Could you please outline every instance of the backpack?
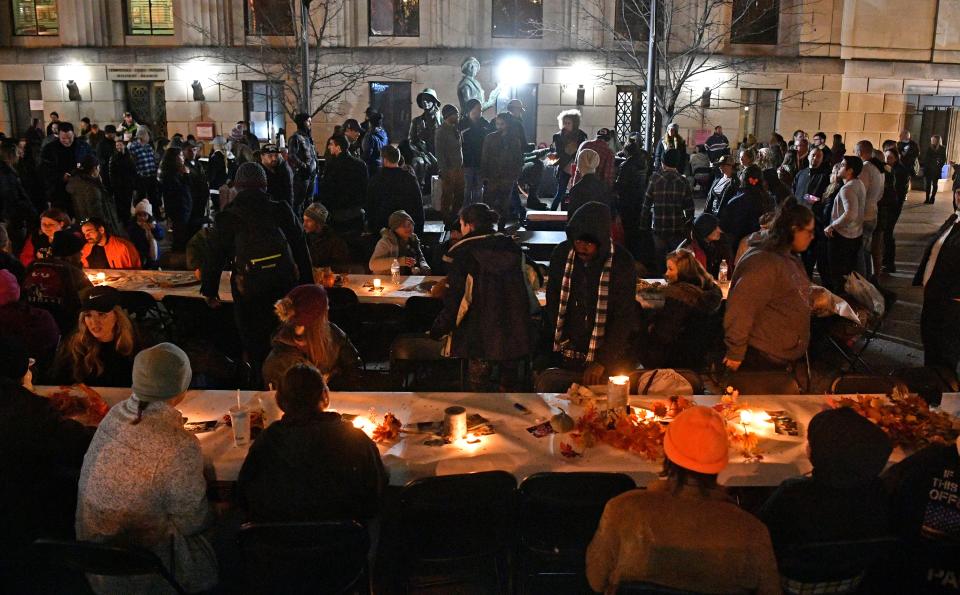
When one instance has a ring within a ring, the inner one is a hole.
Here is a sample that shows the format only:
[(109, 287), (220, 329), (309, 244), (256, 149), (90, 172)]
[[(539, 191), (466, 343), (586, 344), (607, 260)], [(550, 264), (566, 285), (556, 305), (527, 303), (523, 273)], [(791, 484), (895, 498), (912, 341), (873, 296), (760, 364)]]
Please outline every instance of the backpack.
[(27, 302), (33, 306), (49, 311), (64, 332), (76, 322), (76, 316), (79, 312), (80, 308), (79, 288), (77, 288), (67, 264), (45, 260), (40, 260), (31, 264), (25, 274), (23, 285), (23, 293)]
[(237, 290), (241, 296), (253, 298), (277, 294), (285, 292), (296, 284), (299, 274), (287, 239), (277, 222), (278, 217), (272, 217), (267, 221), (238, 213), (238, 227), (235, 240), (234, 275)]

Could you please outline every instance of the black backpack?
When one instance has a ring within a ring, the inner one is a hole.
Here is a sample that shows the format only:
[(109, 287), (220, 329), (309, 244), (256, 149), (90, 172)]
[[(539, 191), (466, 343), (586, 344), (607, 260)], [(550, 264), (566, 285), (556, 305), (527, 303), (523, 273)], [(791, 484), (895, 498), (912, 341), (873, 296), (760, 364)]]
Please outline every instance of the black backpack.
[(299, 275), (289, 243), (278, 222), (279, 217), (275, 216), (266, 221), (249, 213), (237, 213), (238, 226), (235, 240), (234, 277), (237, 290), (244, 297), (257, 297), (276, 294), (285, 292), (295, 285)]

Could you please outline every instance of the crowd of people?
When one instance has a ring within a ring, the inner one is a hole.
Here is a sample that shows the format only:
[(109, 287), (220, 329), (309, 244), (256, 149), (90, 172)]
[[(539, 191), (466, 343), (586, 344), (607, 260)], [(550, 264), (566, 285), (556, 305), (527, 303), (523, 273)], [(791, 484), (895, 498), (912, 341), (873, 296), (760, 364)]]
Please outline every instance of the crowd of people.
[[(635, 137), (620, 149), (606, 128), (589, 141), (576, 110), (562, 112), (552, 146), (531, 152), (522, 129), (523, 105), (513, 102), (489, 124), (475, 99), (466, 115), (425, 92), (417, 101), (439, 113), (431, 143), (418, 120), (416, 167), (391, 142), (378, 113), (368, 109), (365, 122), (349, 119), (316, 151), (309, 114), (296, 115), (297, 132), (263, 145), (243, 122), (214, 141), (206, 163), (194, 138), (156, 139), (128, 113), (118, 126), (73, 125), (56, 119), (21, 144), (1, 143), (0, 310), (5, 415), (0, 416), (9, 477), (49, 492), (44, 499), (3, 505), (15, 530), (5, 546), (15, 549), (53, 527), (87, 540), (137, 542), (154, 550), (190, 591), (210, 589), (218, 580), (209, 534), (217, 529), (207, 503), (198, 441), (183, 430), (176, 407), (193, 381), (190, 355), (127, 310), (121, 290), (92, 284), (82, 269), (130, 269), (174, 265), (194, 271), (211, 317), (224, 306), (219, 295), (222, 272), (230, 271), (231, 313), (254, 388), (274, 389), (284, 416), (256, 441), (239, 475), (238, 502), (250, 520), (281, 521), (376, 516), (387, 480), (372, 442), (327, 410), (329, 389), (365, 389), (358, 339), (331, 321), (328, 292), (313, 279), (318, 266), (406, 275), (445, 274), (437, 314), (426, 335), (448, 356), (466, 360), (466, 385), (475, 392), (528, 390), (544, 371), (587, 386), (641, 367), (705, 369), (712, 363), (733, 374), (764, 369), (795, 375), (810, 346), (813, 279), (840, 295), (854, 270), (875, 284), (896, 267), (894, 227), (917, 171), (937, 180), (947, 157), (937, 141), (922, 156), (907, 130), (878, 149), (862, 139), (848, 155), (840, 138), (796, 131), (788, 145), (776, 134), (765, 148), (749, 136), (734, 155), (721, 127), (693, 154), (674, 123), (650, 156)], [(693, 408), (666, 429), (664, 482), (645, 492), (632, 492), (610, 502), (587, 554), (587, 577), (597, 591), (612, 592), (624, 580), (648, 580), (689, 590), (707, 586), (778, 593), (776, 554), (780, 546), (808, 539), (860, 539), (894, 532), (916, 540), (926, 527), (927, 487), (958, 467), (957, 448), (930, 447), (881, 475), (891, 449), (871, 423), (840, 411), (818, 414), (808, 429), (813, 477), (782, 485), (756, 519), (727, 501), (716, 480), (728, 461), (725, 422), (707, 408)], [(955, 370), (960, 360), (960, 188), (954, 188), (954, 209), (921, 260), (916, 282), (924, 287), (922, 323), (926, 364)], [(43, 383), (131, 387), (132, 397), (111, 409), (94, 435), (62, 419), (29, 390), (34, 376)], [(552, 207), (567, 210), (566, 236), (540, 271), (509, 233), (521, 195), (537, 207), (543, 177), (556, 182)], [(417, 167), (428, 167), (433, 155), (442, 191), (440, 214), (451, 238), (432, 253), (424, 248), (424, 184)], [(637, 302), (638, 271), (666, 278), (663, 308), (645, 311)], [(59, 476), (27, 481), (30, 473), (62, 465), (78, 472), (72, 484)], [(806, 537), (790, 523), (814, 513), (819, 534)], [(136, 578), (95, 586), (104, 592), (145, 588)], [(683, 552), (683, 563), (653, 564), (667, 552)], [(699, 186), (707, 205), (698, 216), (693, 198)], [(546, 304), (541, 309), (535, 290), (545, 276)], [(658, 537), (637, 547), (633, 536), (652, 532)], [(40, 505), (56, 508), (41, 524)], [(38, 514), (17, 516), (17, 505)]]

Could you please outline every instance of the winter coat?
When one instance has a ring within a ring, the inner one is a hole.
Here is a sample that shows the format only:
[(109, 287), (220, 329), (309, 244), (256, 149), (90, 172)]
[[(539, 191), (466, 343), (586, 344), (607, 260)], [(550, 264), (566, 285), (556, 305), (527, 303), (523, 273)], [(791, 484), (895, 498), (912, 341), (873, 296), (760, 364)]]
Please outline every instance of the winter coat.
[(463, 168), (463, 162), (462, 141), (460, 133), (456, 126), (445, 122), (437, 129), (435, 136), (436, 155), (438, 163), (439, 171), (442, 173)]
[(704, 211), (718, 216), (731, 199), (736, 196), (740, 189), (740, 184), (738, 176), (734, 175), (728, 179), (722, 176), (715, 181), (710, 189)]
[[(586, 235), (602, 242), (595, 259), (587, 264), (575, 257), (571, 280), (571, 284), (564, 330), (564, 337), (570, 340), (571, 348), (586, 353), (596, 316), (599, 280), (612, 243), (605, 243), (610, 237), (611, 221), (609, 210), (603, 205), (586, 204), (568, 220), (566, 231), (567, 239), (556, 247), (550, 259), (546, 297), (546, 307), (543, 313), (540, 343), (542, 352), (551, 354), (559, 309), (561, 288), (568, 256), (576, 239)], [(629, 340), (636, 327), (637, 304), (636, 299), (636, 271), (632, 257), (626, 248), (616, 244), (611, 266), (607, 303), (607, 320), (604, 336), (597, 349), (597, 361), (610, 371), (625, 370), (633, 363)], [(583, 310), (578, 312), (577, 303), (583, 304)]]
[(799, 258), (788, 252), (776, 252), (756, 247), (748, 250), (736, 265), (727, 301), (724, 323), (727, 357), (735, 361), (742, 361), (749, 345), (772, 360), (785, 363), (797, 360), (805, 353), (810, 339), (810, 281)]
[(645, 158), (640, 156), (631, 156), (621, 163), (614, 186), (614, 191), (617, 197), (616, 202), (616, 211), (621, 215), (625, 229), (635, 229), (639, 227), (639, 219), (649, 174), (648, 164)]
[(219, 190), (220, 186), (226, 183), (228, 179), (228, 161), (226, 156), (223, 151), (217, 150), (209, 157), (206, 175), (207, 177), (209, 189), (215, 190)]
[(808, 194), (820, 198), (822, 198), (830, 182), (831, 168), (828, 161), (824, 158), (819, 168), (807, 168), (799, 172), (794, 179), (793, 186), (793, 195), (802, 201)]
[(382, 162), (381, 149), (389, 144), (387, 131), (380, 126), (371, 130), (367, 130), (362, 139), (361, 144), (361, 158), (365, 163), (370, 176), (374, 175), (382, 166)]
[[(393, 231), (385, 228), (381, 231), (381, 237), (375, 247), (374, 251), (369, 260), (368, 267), (374, 274), (390, 274), (393, 260), (403, 257), (412, 257), (416, 262), (416, 266), (421, 269), (420, 274), (430, 276), (431, 270), (423, 254), (419, 239), (414, 233), (404, 244)], [(411, 268), (401, 264), (400, 275), (412, 275)]]
[(327, 225), (323, 225), (318, 231), (305, 234), (312, 265), (316, 268), (350, 264), (350, 253), (348, 244)]
[(722, 336), (720, 319), (717, 315), (722, 301), (722, 293), (719, 286), (712, 282), (707, 290), (684, 281), (668, 285), (664, 290), (664, 307), (655, 311), (649, 333), (653, 345), (644, 346), (653, 354), (654, 360), (642, 362), (647, 367), (702, 369), (704, 361), (704, 355), (709, 343), (706, 338)]
[(28, 545), (35, 539), (50, 534), (59, 534), (72, 528), (76, 497), (76, 482), (84, 456), (93, 434), (93, 429), (62, 417), (49, 399), (36, 395), (12, 380), (4, 378), (0, 382), (0, 449), (3, 455), (0, 459), (0, 521), (4, 529), (0, 538), (0, 556)]
[(608, 186), (605, 183), (597, 174), (591, 173), (582, 176), (580, 180), (571, 187), (568, 194), (568, 203), (567, 207), (568, 217), (577, 211), (580, 207), (589, 202), (599, 202), (608, 206), (613, 214), (616, 215), (616, 209), (613, 197)]
[[(136, 219), (132, 219), (127, 227), (127, 233), (130, 240), (134, 245), (140, 255), (142, 266), (146, 269), (151, 269), (156, 268), (159, 264), (160, 252), (159, 243), (165, 236), (165, 230), (163, 226), (156, 222), (151, 224), (152, 230), (151, 232), (152, 238), (147, 238), (147, 232), (138, 224)], [(155, 258), (151, 258), (151, 244), (156, 244), (156, 253)]]
[(672, 483), (660, 481), (652, 484), (645, 490), (631, 490), (608, 501), (586, 555), (586, 575), (592, 590), (613, 595), (621, 582), (641, 581), (685, 591), (727, 593), (755, 593), (759, 595), (773, 595), (781, 593), (777, 563), (767, 530), (757, 518), (740, 508), (718, 487), (704, 494), (695, 485), (685, 485), (671, 492)]
[(339, 413), (319, 412), (309, 416), (294, 416), (287, 414), (264, 430), (252, 445), (240, 471), (237, 487), (238, 500), (248, 519), (254, 522), (300, 522), (345, 519), (370, 519), (378, 513), (387, 478), (377, 447), (363, 432), (341, 418)]
[[(217, 564), (214, 552), (203, 532), (212, 526), (213, 517), (207, 500), (200, 444), (196, 436), (184, 430), (180, 412), (164, 403), (151, 403), (143, 413), (139, 424), (135, 424), (139, 400), (134, 395), (112, 408), (99, 426), (84, 460), (79, 483), (76, 525), (77, 538), (86, 541), (140, 546), (153, 551), (189, 593), (212, 588), (217, 582)], [(169, 585), (159, 576), (110, 577), (87, 575), (91, 585), (97, 593), (169, 593)]]
[(686, 171), (689, 161), (689, 157), (684, 139), (680, 136), (672, 137), (666, 135), (656, 145), (654, 162), (657, 170), (661, 169), (662, 165), (662, 159), (665, 152), (669, 149), (674, 148), (680, 151), (681, 158), (681, 162), (676, 170), (682, 175)]
[(341, 154), (326, 161), (323, 176), (320, 185), (320, 199), (330, 212), (330, 219), (327, 223), (333, 223), (352, 220), (360, 216), (364, 203), (368, 180), (366, 165), (360, 160), (345, 153)]
[(809, 163), (808, 154), (801, 157), (797, 149), (790, 148), (785, 155), (781, 167), (782, 168), (793, 176), (796, 176), (799, 171), (809, 168)]
[(759, 217), (774, 208), (768, 196), (759, 185), (754, 187), (743, 187), (740, 192), (729, 201), (720, 214), (720, 227), (729, 238), (732, 245), (739, 245), (740, 240), (751, 233), (759, 230)]
[(209, 212), (210, 197), (209, 188), (207, 177), (203, 163), (195, 160), (185, 163), (189, 170), (187, 174), (187, 180), (190, 191), (192, 204), (189, 221), (194, 222), (198, 222), (208, 216)]
[(443, 258), (447, 268), (448, 287), (443, 299), (444, 306), (434, 322), (430, 333), (435, 339), (452, 332), (451, 357), (499, 361), (514, 360), (527, 356), (530, 351), (530, 295), (524, 275), (524, 258), (520, 247), (510, 238), (498, 233), (471, 232), (451, 248)]
[(318, 165), (316, 149), (309, 130), (298, 130), (287, 140), (288, 148), (288, 158), (295, 175), (299, 179), (308, 179), (316, 174)]
[(919, 146), (912, 138), (911, 140), (898, 142), (898, 148), (900, 152), (900, 157), (901, 161), (907, 169), (913, 175), (915, 164), (920, 158), (920, 151)]
[(82, 173), (78, 172), (71, 176), (66, 185), (66, 191), (71, 197), (74, 213), (77, 219), (82, 220), (94, 217), (101, 219), (106, 222), (106, 229), (110, 234), (123, 236), (126, 232), (120, 221), (115, 202), (106, 189), (101, 180)]
[(32, 306), (27, 301), (17, 301), (0, 306), (0, 336), (8, 336), (15, 337), (22, 341), (30, 357), (42, 362), (49, 361), (53, 355), (60, 339), (61, 333), (51, 313), (46, 310)]
[(294, 175), (292, 170), (285, 160), (279, 159), (276, 166), (272, 169), (264, 167), (267, 177), (267, 192), (275, 202), (283, 202), (289, 205), (293, 205), (293, 183)]
[[(616, 167), (615, 157), (607, 142), (600, 139), (595, 139), (581, 144), (577, 151), (578, 156), (584, 149), (590, 149), (596, 152), (599, 157), (599, 163), (596, 169), (595, 173), (608, 188), (612, 187), (615, 181)], [(578, 171), (575, 161), (574, 163), (572, 180), (577, 183), (583, 174)]]
[(496, 131), (486, 136), (483, 142), (481, 161), (481, 177), (489, 187), (508, 187), (513, 185), (519, 177), (522, 170), (523, 147), (519, 139), (508, 130)]
[[(141, 269), (140, 255), (135, 246), (128, 240), (116, 236), (110, 235), (107, 240), (106, 244), (103, 246), (109, 266), (108, 268), (115, 269)], [(88, 260), (93, 248), (91, 244), (85, 243), (81, 251), (81, 262), (85, 268), (91, 268)]]
[(332, 340), (331, 349), (325, 362), (313, 362), (297, 346), (274, 337), (271, 350), (263, 365), (262, 372), (264, 383), (279, 387), (286, 372), (297, 363), (306, 363), (318, 368), (335, 388), (344, 389), (355, 388), (361, 366), (361, 361), (357, 350), (345, 333), (333, 323), (329, 323)]
[(118, 209), (126, 209), (128, 213), (132, 203), (133, 193), (136, 188), (138, 178), (134, 158), (127, 152), (115, 153), (111, 156), (108, 168), (111, 187), (116, 205)]
[(412, 172), (406, 168), (394, 167), (385, 167), (372, 176), (366, 191), (366, 204), (368, 219), (368, 228), (373, 231), (387, 227), (390, 214), (398, 210), (405, 210), (413, 219), (416, 234), (423, 233), (424, 219), (423, 199), (420, 186)]
[(185, 172), (168, 175), (161, 174), (159, 186), (165, 209), (166, 215), (175, 222), (184, 223), (189, 222), (193, 206), (193, 201), (188, 177)]
[(478, 168), (481, 166), (481, 161), (483, 142), (486, 136), (491, 133), (494, 129), (488, 121), (482, 117), (475, 123), (467, 117), (461, 120), (460, 126), (462, 137), (463, 167)]
[(49, 143), (41, 151), (40, 173), (46, 186), (46, 198), (55, 207), (61, 208), (70, 212), (71, 208), (70, 199), (66, 192), (66, 183), (63, 175), (72, 173), (87, 155), (92, 153), (89, 144), (76, 137), (70, 147), (64, 147), (57, 139)]
[(921, 161), (921, 167), (924, 177), (936, 179), (940, 179), (943, 167), (946, 162), (946, 147), (940, 144), (938, 147), (928, 146), (924, 152)]
[(576, 156), (580, 146), (587, 140), (587, 135), (581, 130), (577, 129), (569, 133), (559, 131), (553, 135), (551, 149), (558, 157), (556, 171), (558, 177), (561, 172), (572, 175), (575, 164)]

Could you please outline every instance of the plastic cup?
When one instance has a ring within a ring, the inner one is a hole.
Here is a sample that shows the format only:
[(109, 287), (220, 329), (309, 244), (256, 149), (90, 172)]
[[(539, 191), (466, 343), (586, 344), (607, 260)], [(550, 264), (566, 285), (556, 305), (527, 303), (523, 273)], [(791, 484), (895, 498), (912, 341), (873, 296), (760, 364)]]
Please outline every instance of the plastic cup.
[(229, 409), (234, 436), (235, 445), (239, 447), (247, 446), (251, 439), (251, 435), (250, 412), (248, 408), (234, 406)]

